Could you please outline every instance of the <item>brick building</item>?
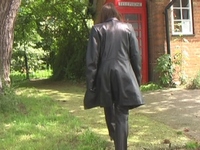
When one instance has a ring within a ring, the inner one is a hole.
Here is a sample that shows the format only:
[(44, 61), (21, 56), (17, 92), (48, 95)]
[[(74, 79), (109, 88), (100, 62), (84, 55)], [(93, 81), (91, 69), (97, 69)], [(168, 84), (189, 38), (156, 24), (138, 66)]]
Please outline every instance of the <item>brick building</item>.
[(181, 72), (187, 79), (192, 78), (200, 71), (200, 13), (199, 9), (200, 9), (200, 0), (172, 0), (174, 1), (166, 0), (147, 0), (148, 20), (148, 35), (149, 67), (149, 79), (155, 81), (156, 77), (154, 70), (156, 63), (157, 58), (162, 55), (166, 53), (170, 53), (172, 57), (177, 53), (182, 53), (182, 60), (181, 58), (182, 65), (180, 66)]
[[(157, 81), (158, 79), (155, 70), (158, 58), (164, 54), (169, 54), (173, 57), (177, 54), (181, 54), (182, 57), (179, 57), (179, 62), (182, 64), (177, 67), (177, 74), (175, 77), (175, 81), (180, 77), (185, 78), (186, 80), (194, 78), (200, 70), (200, 50), (200, 0), (100, 0), (93, 0), (93, 2), (97, 7), (97, 12), (99, 12), (102, 5), (106, 2), (113, 2), (117, 8), (128, 21), (132, 23), (137, 33), (143, 57), (143, 83), (146, 83), (150, 81)], [(177, 76), (180, 74), (181, 72), (181, 76)]]

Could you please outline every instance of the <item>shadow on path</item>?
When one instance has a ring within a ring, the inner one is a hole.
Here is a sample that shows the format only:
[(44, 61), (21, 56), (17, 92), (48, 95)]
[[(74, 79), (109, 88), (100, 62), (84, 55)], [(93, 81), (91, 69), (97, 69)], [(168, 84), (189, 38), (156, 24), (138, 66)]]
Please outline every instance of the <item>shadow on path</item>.
[(144, 96), (145, 102), (146, 104), (138, 109), (137, 111), (150, 117), (156, 120), (164, 123), (174, 128), (184, 132), (191, 137), (197, 140), (198, 141), (200, 141), (200, 90), (190, 90), (182, 89), (174, 88), (176, 89), (159, 90), (161, 91), (151, 92), (145, 93)]

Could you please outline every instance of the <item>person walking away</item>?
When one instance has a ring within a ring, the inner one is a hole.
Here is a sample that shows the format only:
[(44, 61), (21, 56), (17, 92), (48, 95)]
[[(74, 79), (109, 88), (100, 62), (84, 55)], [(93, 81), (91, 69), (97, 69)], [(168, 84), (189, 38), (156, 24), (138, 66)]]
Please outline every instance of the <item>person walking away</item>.
[(140, 106), (144, 104), (141, 93), (140, 89), (141, 81), (141, 58), (138, 43), (135, 32), (131, 24), (123, 22), (122, 18), (121, 16), (112, 3), (107, 3), (102, 7), (100, 16), (99, 23), (92, 27), (89, 39), (88, 44), (86, 55), (86, 79), (87, 87), (86, 92), (84, 98), (84, 109), (90, 109), (96, 107), (103, 107), (104, 109), (105, 119), (108, 130), (109, 135), (111, 140), (114, 140), (115, 150), (127, 150), (128, 126), (128, 122), (129, 110)]

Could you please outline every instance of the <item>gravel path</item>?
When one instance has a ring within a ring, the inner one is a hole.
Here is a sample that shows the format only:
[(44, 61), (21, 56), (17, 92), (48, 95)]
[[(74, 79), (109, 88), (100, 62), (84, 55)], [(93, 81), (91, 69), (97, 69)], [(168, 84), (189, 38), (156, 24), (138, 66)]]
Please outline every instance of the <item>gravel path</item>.
[(135, 110), (136, 111), (146, 115), (156, 120), (172, 127), (185, 133), (192, 138), (193, 138), (198, 141), (200, 141), (200, 90), (188, 90), (180, 88), (175, 88), (173, 89), (161, 90), (153, 92), (148, 92), (144, 94), (145, 103), (147, 103), (145, 105)]

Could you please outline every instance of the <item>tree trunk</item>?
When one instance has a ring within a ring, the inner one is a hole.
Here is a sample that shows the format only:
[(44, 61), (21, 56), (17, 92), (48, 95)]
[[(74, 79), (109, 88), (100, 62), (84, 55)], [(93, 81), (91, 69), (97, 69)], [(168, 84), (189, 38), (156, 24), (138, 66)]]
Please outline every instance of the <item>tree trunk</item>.
[(21, 0), (0, 0), (0, 92), (2, 91), (4, 83), (7, 85), (11, 84), (10, 83), (10, 72), (11, 58), (13, 45), (14, 31), (14, 24), (16, 19), (17, 13), (21, 3)]

